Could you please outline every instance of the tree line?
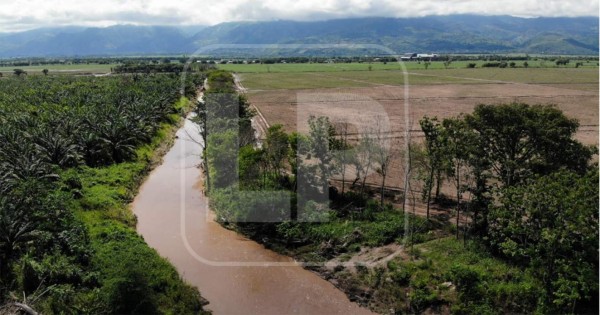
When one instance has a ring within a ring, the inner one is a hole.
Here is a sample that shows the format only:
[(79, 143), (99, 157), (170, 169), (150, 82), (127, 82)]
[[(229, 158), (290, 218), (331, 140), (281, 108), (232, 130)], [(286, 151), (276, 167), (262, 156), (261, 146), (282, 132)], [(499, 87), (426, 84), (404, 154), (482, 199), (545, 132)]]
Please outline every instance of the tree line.
[(591, 163), (592, 156), (597, 153), (597, 148), (585, 146), (573, 138), (579, 125), (575, 119), (570, 119), (554, 106), (512, 103), (500, 105), (478, 105), (471, 114), (440, 120), (425, 116), (420, 122), (425, 138), (424, 151), (426, 156), (423, 197), (427, 205), (427, 217), (432, 201), (441, 199), (440, 186), (445, 182), (452, 182), (455, 192), (456, 238), (460, 231), (459, 219), (461, 215), (467, 217), (463, 224), (463, 237), (473, 237), (483, 241), (494, 254), (522, 266), (538, 280), (539, 300), (531, 302), (542, 312), (565, 312), (588, 311), (588, 307), (594, 308), (594, 297), (598, 295), (598, 243), (598, 166)]

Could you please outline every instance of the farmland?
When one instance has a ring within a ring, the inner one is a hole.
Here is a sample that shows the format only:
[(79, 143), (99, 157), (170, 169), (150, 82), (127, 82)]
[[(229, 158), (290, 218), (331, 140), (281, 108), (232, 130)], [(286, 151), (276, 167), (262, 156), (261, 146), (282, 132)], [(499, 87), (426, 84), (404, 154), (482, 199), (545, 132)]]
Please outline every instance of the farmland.
[(9, 75), (13, 73), (14, 69), (21, 69), (25, 71), (29, 74), (43, 74), (41, 70), (48, 69), (50, 74), (77, 74), (90, 73), (94, 74), (103, 73), (107, 73), (111, 71), (111, 68), (115, 67), (118, 64), (100, 64), (90, 63), (88, 64), (66, 64), (44, 65), (22, 66), (1, 66), (0, 71), (4, 76)]
[[(280, 73), (303, 72), (332, 72), (355, 71), (362, 71), (397, 70), (407, 69), (408, 70), (438, 70), (461, 69), (467, 68), (468, 64), (473, 63), (476, 68), (480, 68), (487, 62), (482, 60), (474, 60), (472, 61), (451, 61), (449, 64), (442, 61), (432, 61), (426, 66), (425, 62), (416, 62), (418, 61), (404, 62), (403, 66), (396, 62), (384, 62), (324, 63), (303, 63), (247, 64), (220, 64), (219, 68), (229, 71), (241, 73)], [(555, 66), (554, 62), (544, 59), (521, 61), (517, 60), (513, 61), (516, 68), (523, 68), (526, 61), (528, 68), (550, 68)], [(598, 68), (597, 60), (585, 60), (582, 64), (581, 68)], [(576, 62), (572, 62), (562, 67), (575, 68)]]
[[(46, 314), (117, 313), (130, 313), (137, 310), (147, 313), (198, 313), (202, 311), (201, 301), (197, 290), (182, 281), (174, 268), (145, 243), (135, 232), (135, 218), (129, 210), (128, 205), (145, 175), (159, 159), (182, 115), (190, 106), (187, 98), (179, 94), (179, 76), (163, 75), (137, 77), (48, 76), (13, 76), (1, 79), (0, 92), (0, 215), (0, 303), (10, 308), (15, 295), (23, 296), (24, 301)], [(198, 74), (196, 81), (188, 80), (186, 95), (193, 98), (196, 85), (203, 80)], [(143, 294), (144, 300), (136, 294)]]
[[(373, 110), (383, 107), (385, 115), (389, 116), (392, 134), (402, 142), (404, 127), (404, 82), (408, 85), (408, 101), (413, 137), (419, 139), (422, 135), (417, 121), (425, 115), (444, 118), (470, 112), (479, 104), (497, 104), (517, 101), (532, 104), (554, 104), (568, 116), (577, 119), (581, 125), (575, 138), (589, 145), (598, 145), (598, 67), (588, 68), (481, 68), (469, 69), (461, 68), (447, 69), (407, 70), (408, 82), (400, 70), (344, 71), (345, 67), (358, 70), (361, 64), (345, 64), (335, 67), (328, 64), (283, 64), (273, 66), (274, 71), (266, 74), (263, 70), (269, 65), (225, 65), (227, 69), (237, 71), (251, 103), (257, 107), (269, 125), (281, 124), (289, 131), (308, 132), (306, 121), (310, 115), (325, 115), (335, 119), (348, 120), (358, 125), (368, 120), (369, 115), (381, 115)], [(403, 177), (397, 160), (389, 178), (389, 186), (399, 187)], [(398, 65), (378, 64), (374, 69), (398, 67)], [(375, 173), (370, 180), (374, 184), (381, 181)], [(407, 63), (407, 68), (415, 67), (416, 63)], [(318, 72), (307, 72), (318, 69), (322, 70)]]

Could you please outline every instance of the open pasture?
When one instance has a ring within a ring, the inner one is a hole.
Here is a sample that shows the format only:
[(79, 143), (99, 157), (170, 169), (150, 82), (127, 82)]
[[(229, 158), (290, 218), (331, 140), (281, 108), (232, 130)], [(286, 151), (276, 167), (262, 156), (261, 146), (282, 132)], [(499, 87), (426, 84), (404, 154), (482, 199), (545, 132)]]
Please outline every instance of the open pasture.
[[(422, 61), (408, 61), (401, 64), (398, 62), (381, 62), (327, 63), (299, 63), (251, 64), (219, 64), (218, 68), (238, 73), (284, 73), (307, 72), (330, 72), (363, 71), (398, 70), (406, 69), (409, 70), (438, 70), (465, 69), (471, 63), (475, 64), (475, 68), (481, 68), (487, 61), (477, 60), (471, 61), (452, 61), (448, 64), (443, 61), (433, 61), (428, 64)], [(528, 68), (556, 68), (555, 62), (539, 59), (527, 61)], [(575, 68), (577, 62), (583, 62), (582, 68), (598, 68), (597, 61), (593, 60), (577, 61), (574, 60), (565, 66), (561, 66), (561, 68)], [(512, 61), (508, 60), (507, 64), (514, 62), (516, 68), (522, 68), (525, 61), (521, 60), (516, 60)]]
[(29, 74), (43, 74), (42, 69), (48, 69), (50, 74), (78, 74), (89, 73), (94, 74), (103, 73), (107, 73), (111, 71), (111, 68), (117, 66), (117, 64), (55, 64), (53, 65), (45, 65), (23, 66), (0, 66), (0, 73), (3, 73), (4, 76), (13, 74), (14, 69), (21, 69), (25, 71)]

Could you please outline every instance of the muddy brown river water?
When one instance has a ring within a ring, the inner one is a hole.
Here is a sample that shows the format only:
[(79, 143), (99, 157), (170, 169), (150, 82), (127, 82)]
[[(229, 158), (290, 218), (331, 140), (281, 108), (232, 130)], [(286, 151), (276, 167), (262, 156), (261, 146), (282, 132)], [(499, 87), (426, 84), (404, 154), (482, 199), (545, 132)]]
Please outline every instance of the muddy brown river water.
[(210, 304), (206, 307), (217, 314), (373, 314), (367, 310), (348, 300), (345, 294), (315, 274), (300, 267), (290, 258), (266, 249), (259, 244), (221, 226), (213, 221), (204, 196), (201, 191), (201, 174), (197, 166), (200, 161), (201, 146), (196, 140), (200, 139), (197, 128), (189, 119), (178, 132), (178, 137), (170, 151), (165, 155), (163, 163), (152, 172), (141, 187), (139, 193), (132, 204), (132, 208), (138, 219), (137, 229), (147, 243), (173, 264), (185, 281), (197, 287)]

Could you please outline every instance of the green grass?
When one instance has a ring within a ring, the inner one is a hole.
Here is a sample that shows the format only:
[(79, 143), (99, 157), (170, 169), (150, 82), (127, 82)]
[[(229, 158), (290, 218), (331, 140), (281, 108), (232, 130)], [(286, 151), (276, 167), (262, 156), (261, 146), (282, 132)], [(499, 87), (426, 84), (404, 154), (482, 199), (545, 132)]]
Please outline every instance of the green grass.
[(326, 88), (349, 87), (361, 87), (365, 86), (365, 82), (361, 82), (328, 76), (321, 75), (320, 73), (303, 72), (305, 73), (252, 73), (242, 74), (242, 82), (245, 87), (251, 90), (265, 90), (288, 89), (307, 89)]
[[(443, 307), (451, 308), (452, 312), (464, 314), (476, 314), (529, 313), (534, 312), (540, 286), (520, 268), (512, 266), (493, 256), (480, 244), (469, 241), (464, 244), (462, 240), (457, 240), (453, 237), (446, 237), (415, 245), (411, 258), (399, 256), (385, 264), (374, 268), (365, 268), (358, 266), (356, 275), (342, 270), (337, 276), (347, 291), (368, 289), (372, 297), (370, 306), (377, 312), (387, 312), (391, 309), (405, 313), (421, 313), (428, 309), (435, 313), (443, 313)], [(409, 246), (405, 251), (410, 252)]]
[[(501, 83), (552, 84), (569, 84), (593, 86), (598, 86), (598, 69), (582, 68), (481, 68), (470, 69), (462, 68), (460, 69), (444, 69), (412, 70), (408, 71), (408, 84), (413, 85), (438, 84), (478, 84)], [(406, 82), (402, 71), (394, 70), (352, 71), (329, 71), (325, 68), (323, 72), (272, 72), (240, 73), (243, 85), (250, 90), (305, 89), (330, 88), (342, 88), (365, 87), (383, 85), (401, 86)], [(251, 66), (263, 66), (261, 65), (247, 65)]]
[[(444, 76), (479, 79), (486, 80), (536, 84), (561, 84), (565, 83), (574, 84), (598, 84), (598, 69), (586, 68), (517, 68), (513, 69), (507, 68), (482, 68), (480, 69), (458, 69), (419, 71), (418, 74), (437, 76), (443, 77)], [(477, 83), (472, 80), (471, 82)]]
[(0, 66), (0, 72), (4, 72), (4, 75), (11, 74), (13, 73), (14, 69), (21, 69), (26, 71), (30, 74), (42, 74), (42, 69), (49, 69), (49, 74), (64, 73), (106, 73), (110, 72), (111, 68), (116, 66), (118, 64), (58, 64), (56, 65), (46, 65), (24, 66)]
[(476, 61), (477, 67), (473, 69), (467, 69), (468, 61), (455, 61), (446, 69), (442, 61), (433, 62), (426, 70), (423, 63), (411, 62), (404, 63), (404, 68), (398, 63), (345, 63), (319, 64), (315, 63), (295, 64), (232, 64), (218, 65), (218, 68), (239, 73), (242, 78), (244, 87), (252, 90), (339, 88), (366, 87), (381, 85), (402, 85), (406, 82), (403, 73), (405, 68), (408, 72), (408, 83), (412, 85), (429, 84), (479, 84), (492, 83), (496, 81), (538, 84), (573, 84), (598, 85), (598, 68), (596, 62), (584, 63), (584, 67), (574, 68), (575, 60), (566, 67), (556, 67), (551, 61), (529, 60), (529, 68), (522, 68), (523, 61), (515, 61), (518, 68), (480, 68), (484, 61)]
[[(404, 69), (411, 70), (425, 70), (425, 62), (410, 61), (412, 62), (404, 62), (403, 65), (397, 62), (389, 62), (385, 64), (380, 62), (366, 63), (304, 63), (274, 64), (220, 64), (217, 68), (238, 73), (286, 73), (309, 72), (334, 72), (357, 71), (369, 71), (369, 66), (372, 71), (383, 70), (400, 70)], [(478, 69), (487, 61), (452, 61), (447, 68), (450, 69), (465, 69), (469, 63), (475, 63)], [(539, 60), (528, 60), (529, 68), (555, 68), (556, 66), (554, 62)], [(446, 69), (443, 61), (432, 61), (427, 70)], [(598, 68), (596, 60), (588, 63), (584, 62), (583, 68)], [(575, 68), (576, 62), (573, 60), (565, 67), (570, 68)], [(517, 67), (522, 67), (524, 61), (514, 61)]]
[(83, 212), (82, 217), (88, 228), (92, 247), (95, 253), (92, 264), (100, 275), (99, 279), (104, 297), (111, 304), (120, 305), (122, 309), (115, 309), (110, 312), (121, 313), (137, 312), (146, 313), (181, 314), (193, 314), (201, 311), (200, 296), (197, 290), (183, 282), (173, 266), (145, 243), (143, 239), (131, 228), (125, 226), (118, 221), (106, 219), (102, 213), (97, 211)]
[[(133, 312), (175, 314), (193, 314), (202, 313), (201, 298), (196, 288), (185, 283), (171, 264), (145, 243), (135, 230), (135, 218), (129, 206), (143, 180), (160, 154), (160, 149), (164, 147), (168, 138), (177, 127), (174, 120), (172, 124), (163, 123), (150, 143), (137, 149), (137, 159), (131, 162), (120, 163), (104, 167), (91, 168), (86, 166), (65, 171), (61, 176), (61, 181), (72, 184), (66, 186), (77, 187), (71, 191), (79, 196), (71, 206), (74, 213), (85, 225), (88, 230), (93, 253), (91, 262), (100, 282), (100, 297), (108, 305), (118, 305), (124, 309), (107, 310), (112, 313), (129, 313)], [(189, 103), (186, 99), (180, 99), (174, 106), (184, 112)]]

